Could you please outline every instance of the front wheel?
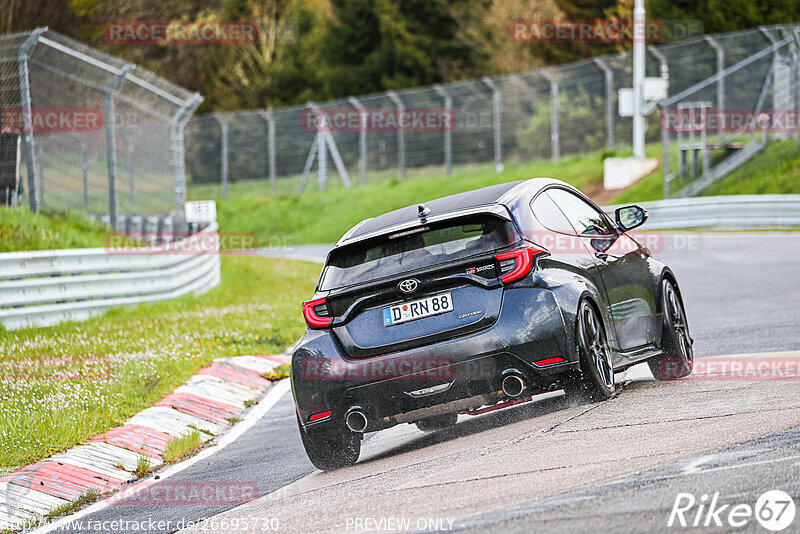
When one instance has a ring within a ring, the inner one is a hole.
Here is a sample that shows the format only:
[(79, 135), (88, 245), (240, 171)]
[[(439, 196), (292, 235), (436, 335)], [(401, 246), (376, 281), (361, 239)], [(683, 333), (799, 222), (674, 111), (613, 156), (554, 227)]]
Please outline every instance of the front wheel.
[(603, 400), (613, 396), (615, 389), (615, 380), (610, 351), (602, 321), (592, 305), (584, 299), (579, 307), (577, 322), (577, 339), (580, 363), (580, 373), (566, 382), (564, 389), (568, 395), (580, 397), (586, 400), (593, 401)]
[(662, 356), (652, 359), (648, 363), (652, 373), (657, 380), (674, 380), (685, 377), (691, 374), (693, 369), (693, 349), (684, 307), (672, 283), (665, 279), (662, 283), (662, 300), (663, 318), (662, 341)]
[(304, 429), (298, 418), (298, 423), (303, 444), (309, 459), (316, 468), (325, 471), (333, 470), (353, 465), (357, 462), (360, 453), (362, 434), (351, 431), (344, 426), (338, 427), (329, 423), (317, 428), (316, 425)]

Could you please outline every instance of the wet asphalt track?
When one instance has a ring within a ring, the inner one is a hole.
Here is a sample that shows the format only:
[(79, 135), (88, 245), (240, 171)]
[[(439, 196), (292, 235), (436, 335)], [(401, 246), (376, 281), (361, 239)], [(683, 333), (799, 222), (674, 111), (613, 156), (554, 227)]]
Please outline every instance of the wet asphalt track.
[[(201, 531), (238, 532), (259, 531), (247, 528), (232, 529), (236, 517), (241, 528), (257, 519), (278, 518), (282, 530), (354, 532), (408, 525), (411, 530), (434, 527), (501, 532), (676, 532), (690, 530), (666, 526), (677, 492), (720, 494), (720, 503), (753, 503), (766, 490), (781, 489), (791, 494), (800, 506), (800, 430), (800, 383), (783, 381), (759, 383), (691, 381), (655, 383), (637, 366), (619, 395), (610, 401), (592, 406), (571, 406), (562, 396), (477, 418), (465, 418), (452, 430), (425, 435), (407, 424), (373, 435), (366, 441), (359, 465), (332, 473), (316, 473), (302, 450), (289, 393), (239, 440), (216, 455), (172, 477), (171, 481), (237, 481), (257, 484), (261, 501), (218, 516)], [(665, 233), (665, 249), (654, 254), (672, 267), (681, 284), (698, 356), (800, 350), (800, 234), (750, 233), (700, 233), (688, 241)], [(232, 506), (125, 506), (112, 506), (83, 518), (84, 524), (60, 532), (88, 532), (86, 520), (169, 520), (171, 526), (143, 531), (174, 532), (179, 521), (211, 517)], [(326, 247), (301, 247), (276, 253), (309, 259), (323, 255)], [(708, 528), (710, 532), (764, 531), (754, 519), (742, 528)], [(800, 516), (788, 531), (800, 531)], [(225, 530), (221, 519), (230, 520)]]

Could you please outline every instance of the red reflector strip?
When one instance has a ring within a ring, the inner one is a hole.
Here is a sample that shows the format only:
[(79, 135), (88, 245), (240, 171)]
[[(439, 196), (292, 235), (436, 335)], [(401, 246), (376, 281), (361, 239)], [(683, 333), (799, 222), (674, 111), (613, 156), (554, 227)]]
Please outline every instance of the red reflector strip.
[(332, 412), (330, 409), (329, 411), (323, 412), (316, 414), (312, 415), (309, 419), (309, 422), (312, 422), (320, 420), (326, 418), (330, 416)]
[(534, 362), (535, 365), (541, 366), (564, 362), (564, 358), (560, 357), (551, 357), (553, 358), (549, 358), (537, 361)]

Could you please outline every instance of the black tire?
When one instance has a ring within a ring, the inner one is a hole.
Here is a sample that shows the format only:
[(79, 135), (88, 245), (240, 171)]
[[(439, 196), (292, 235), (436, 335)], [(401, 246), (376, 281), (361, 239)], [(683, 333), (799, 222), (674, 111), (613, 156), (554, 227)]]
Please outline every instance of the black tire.
[(304, 429), (298, 420), (303, 445), (310, 460), (315, 467), (324, 471), (333, 470), (353, 465), (357, 462), (360, 453), (362, 434), (351, 431), (343, 425), (337, 428), (329, 422), (325, 426), (312, 427)]
[(454, 426), (457, 423), (458, 413), (454, 412), (452, 413), (444, 414), (435, 416), (416, 422), (416, 425), (419, 430), (426, 432), (430, 432)]
[(662, 355), (647, 362), (656, 380), (674, 380), (686, 377), (692, 373), (694, 361), (693, 357), (692, 340), (689, 333), (688, 324), (683, 304), (673, 284), (665, 278), (662, 282), (662, 305), (663, 313), (662, 346)]
[(577, 321), (577, 341), (580, 363), (580, 371), (575, 375), (569, 377), (564, 384), (567, 395), (591, 402), (605, 400), (613, 395), (616, 387), (610, 351), (604, 327), (600, 318), (592, 305), (584, 299), (579, 306)]

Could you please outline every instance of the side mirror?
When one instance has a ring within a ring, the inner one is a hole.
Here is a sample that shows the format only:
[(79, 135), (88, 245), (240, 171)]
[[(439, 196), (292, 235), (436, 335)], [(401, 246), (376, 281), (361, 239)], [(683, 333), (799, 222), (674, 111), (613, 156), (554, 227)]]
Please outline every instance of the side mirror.
[(619, 208), (615, 211), (615, 217), (618, 227), (623, 231), (628, 231), (642, 225), (647, 220), (648, 216), (647, 211), (643, 208), (637, 205), (632, 205)]

